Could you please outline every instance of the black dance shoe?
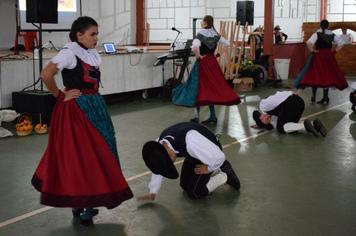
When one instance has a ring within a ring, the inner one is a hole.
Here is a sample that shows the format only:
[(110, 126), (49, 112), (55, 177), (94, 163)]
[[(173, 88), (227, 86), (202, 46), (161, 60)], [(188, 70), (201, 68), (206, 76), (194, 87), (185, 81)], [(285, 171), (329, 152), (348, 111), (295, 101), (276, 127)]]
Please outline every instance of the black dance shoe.
[(220, 168), (222, 172), (226, 173), (227, 175), (227, 181), (226, 183), (235, 189), (238, 190), (240, 189), (240, 182), (237, 176), (230, 163), (226, 160), (225, 160), (223, 164), (222, 164)]
[(114, 205), (116, 206), (107, 206), (107, 209), (110, 210), (115, 208), (119, 205)]
[[(92, 209), (92, 210), (88, 212), (90, 215), (91, 213), (91, 218), (87, 219), (85, 219), (81, 218), (80, 223), (81, 226), (88, 226), (92, 224), (93, 224), (93, 220), (92, 218), (97, 215), (98, 215), (99, 211), (98, 209)], [(86, 212), (80, 217), (84, 217), (82, 216), (87, 213), (87, 212)]]
[(73, 217), (80, 217), (81, 213), (85, 212), (84, 211), (84, 209), (82, 208), (72, 208), (72, 211)]
[(355, 105), (354, 103), (351, 108), (353, 111), (354, 112), (356, 112)]
[(310, 119), (309, 121), (308, 119), (304, 121), (304, 125), (305, 129), (308, 133), (311, 133), (316, 137), (320, 136), (318, 135), (318, 131), (314, 128), (310, 121)]
[(189, 121), (192, 122), (198, 123), (199, 122), (199, 118), (195, 118), (197, 117), (194, 118)]
[(212, 123), (216, 124), (217, 122), (217, 118), (213, 118), (213, 119), (210, 118), (204, 121), (202, 121), (202, 124), (207, 124)]
[(324, 137), (325, 137), (327, 133), (326, 129), (322, 123), (319, 119), (315, 119), (313, 122), (313, 125), (316, 130)]
[(324, 104), (324, 102), (327, 106), (329, 103), (330, 99), (328, 98), (324, 98), (317, 102), (319, 104)]
[(316, 100), (314, 96), (311, 97), (311, 102), (313, 102), (313, 104)]

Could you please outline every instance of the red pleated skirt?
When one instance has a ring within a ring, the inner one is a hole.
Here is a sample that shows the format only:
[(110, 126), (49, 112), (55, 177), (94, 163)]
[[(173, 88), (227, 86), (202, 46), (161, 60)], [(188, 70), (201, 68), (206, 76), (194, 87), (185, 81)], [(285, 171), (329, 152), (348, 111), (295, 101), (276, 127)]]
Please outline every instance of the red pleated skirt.
[(199, 64), (198, 75), (199, 79), (198, 92), (196, 102), (196, 107), (204, 106), (223, 105), (236, 105), (241, 102), (239, 97), (233, 89), (229, 86), (224, 77), (224, 75), (214, 55), (215, 54), (208, 54), (201, 60), (199, 60)]
[(88, 119), (75, 100), (73, 99), (66, 102), (57, 102), (52, 115), (51, 124), (49, 135), (48, 146), (37, 168), (32, 180), (32, 183), (37, 190), (41, 192), (41, 204), (57, 207), (71, 207), (75, 208), (108, 206), (109, 207), (114, 207), (133, 197), (132, 193), (123, 175), (120, 167), (114, 155), (109, 146), (103, 137)]
[(310, 65), (302, 79), (299, 87), (310, 87), (327, 88), (334, 87), (340, 90), (342, 90), (348, 87), (348, 84), (342, 72), (338, 66), (334, 53), (329, 49), (322, 49), (313, 55), (313, 59)]

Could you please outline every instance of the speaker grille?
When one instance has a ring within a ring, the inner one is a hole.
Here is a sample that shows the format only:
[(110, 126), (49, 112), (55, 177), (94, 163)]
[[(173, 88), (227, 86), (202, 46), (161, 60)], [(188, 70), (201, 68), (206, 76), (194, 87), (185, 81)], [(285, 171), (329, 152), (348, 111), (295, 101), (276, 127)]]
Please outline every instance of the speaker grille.
[(236, 21), (240, 21), (241, 23), (241, 25), (245, 25), (247, 21), (249, 25), (253, 25), (254, 23), (254, 2), (252, 1), (237, 1), (236, 4), (237, 7), (236, 12)]
[(58, 0), (27, 0), (26, 3), (26, 22), (29, 23), (54, 23), (54, 24), (58, 23)]

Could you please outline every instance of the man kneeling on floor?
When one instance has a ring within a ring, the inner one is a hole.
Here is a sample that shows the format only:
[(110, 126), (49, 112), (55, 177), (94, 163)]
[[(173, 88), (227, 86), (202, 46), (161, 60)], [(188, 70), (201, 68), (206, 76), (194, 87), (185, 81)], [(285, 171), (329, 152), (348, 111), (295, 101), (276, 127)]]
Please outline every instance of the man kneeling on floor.
[(161, 186), (164, 177), (171, 179), (176, 179), (179, 175), (173, 163), (179, 157), (186, 157), (181, 170), (180, 185), (190, 198), (197, 199), (203, 198), (216, 189), (217, 187), (226, 183), (238, 191), (240, 188), (240, 182), (231, 165), (225, 158), (221, 145), (216, 136), (209, 130), (205, 127), (199, 124), (190, 122), (182, 122), (165, 129), (156, 141), (150, 141), (145, 144), (142, 151), (143, 158), (147, 166), (152, 172), (151, 181), (148, 186), (150, 190), (149, 194), (138, 198), (140, 200), (154, 200)]
[[(299, 121), (305, 108), (305, 104), (302, 98), (298, 96), (300, 90), (296, 91), (279, 91), (275, 94), (267, 97), (260, 102), (260, 109), (262, 113), (256, 110), (253, 113), (253, 118), (256, 123), (250, 127), (255, 128), (264, 128), (271, 131), (275, 127), (279, 133), (288, 133), (297, 131), (305, 129), (308, 133), (312, 133), (315, 137), (319, 137), (319, 132), (322, 136), (326, 136), (327, 132), (323, 124), (319, 119), (315, 119), (312, 124), (308, 118), (303, 122)], [(272, 116), (276, 116), (274, 120), (273, 125), (271, 123)]]

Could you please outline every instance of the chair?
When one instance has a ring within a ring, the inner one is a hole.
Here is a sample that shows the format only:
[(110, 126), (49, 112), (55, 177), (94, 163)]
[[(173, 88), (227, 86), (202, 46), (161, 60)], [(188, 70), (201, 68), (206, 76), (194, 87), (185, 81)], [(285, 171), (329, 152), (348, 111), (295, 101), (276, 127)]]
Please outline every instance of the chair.
[(37, 48), (39, 48), (39, 45), (37, 35), (37, 31), (26, 31), (25, 33), (21, 33), (20, 30), (16, 36), (15, 41), (15, 45), (14, 49), (15, 51), (18, 45), (18, 37), (22, 37), (24, 38), (25, 46), (25, 51), (28, 52), (32, 51), (33, 40), (37, 41), (36, 42)]
[[(183, 60), (176, 60), (175, 63), (176, 69), (175, 67), (174, 82), (173, 84), (175, 84), (176, 78), (177, 80), (177, 75), (178, 69), (181, 69), (183, 64)], [(189, 60), (186, 67), (187, 74), (189, 75), (189, 66), (191, 63), (191, 61)], [(184, 74), (183, 76), (182, 81), (183, 84), (185, 82), (184, 78)]]

